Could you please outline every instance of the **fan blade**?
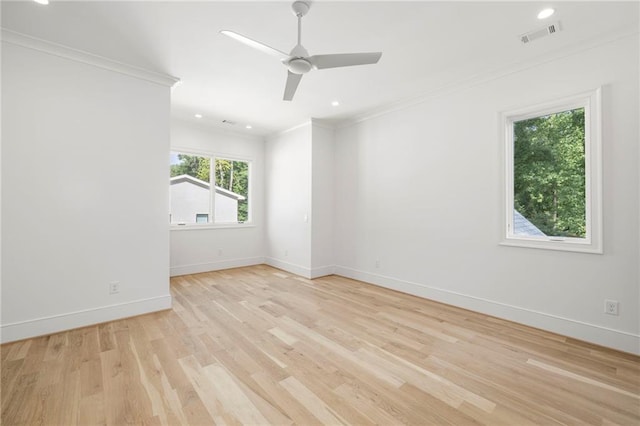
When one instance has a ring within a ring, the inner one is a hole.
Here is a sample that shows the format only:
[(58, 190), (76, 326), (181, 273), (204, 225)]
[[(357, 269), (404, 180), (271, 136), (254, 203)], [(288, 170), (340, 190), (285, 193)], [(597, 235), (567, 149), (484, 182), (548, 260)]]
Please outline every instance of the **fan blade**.
[(303, 74), (295, 74), (288, 70), (288, 75), (285, 88), (283, 100), (288, 101), (292, 100)]
[(238, 41), (262, 52), (276, 57), (281, 60), (285, 60), (289, 58), (289, 55), (286, 53), (262, 43), (249, 38), (240, 34), (227, 30), (221, 30), (220, 33)]
[(374, 64), (378, 62), (383, 52), (368, 52), (366, 53), (334, 54), (318, 55), (311, 56), (307, 59), (315, 69), (322, 69), (369, 64)]

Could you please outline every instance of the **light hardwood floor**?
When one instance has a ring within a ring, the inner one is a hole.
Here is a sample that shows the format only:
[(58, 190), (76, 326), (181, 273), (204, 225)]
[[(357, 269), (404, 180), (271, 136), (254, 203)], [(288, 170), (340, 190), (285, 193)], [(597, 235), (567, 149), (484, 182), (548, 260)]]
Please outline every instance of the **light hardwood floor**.
[(2, 388), (2, 424), (88, 425), (93, 424), (204, 425), (215, 424), (358, 424), (496, 424), (515, 425), (538, 424), (640, 424), (640, 358), (538, 330), (339, 277), (332, 276), (311, 281), (265, 266), (252, 267), (172, 278), (173, 310), (122, 320), (1, 346)]

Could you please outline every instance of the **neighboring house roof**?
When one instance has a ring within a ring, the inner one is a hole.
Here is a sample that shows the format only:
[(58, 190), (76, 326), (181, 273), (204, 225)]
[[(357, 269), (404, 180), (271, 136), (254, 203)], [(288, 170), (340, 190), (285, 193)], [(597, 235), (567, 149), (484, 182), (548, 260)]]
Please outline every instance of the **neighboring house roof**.
[[(210, 185), (209, 183), (191, 176), (184, 174), (170, 178), (170, 184), (173, 185), (179, 183), (187, 182), (205, 189), (209, 189)], [(232, 198), (236, 200), (241, 201), (246, 199), (246, 197), (241, 195), (218, 186), (215, 186), (216, 193)]]
[(514, 216), (513, 220), (515, 235), (536, 236), (547, 236), (545, 234), (518, 211), (514, 209)]

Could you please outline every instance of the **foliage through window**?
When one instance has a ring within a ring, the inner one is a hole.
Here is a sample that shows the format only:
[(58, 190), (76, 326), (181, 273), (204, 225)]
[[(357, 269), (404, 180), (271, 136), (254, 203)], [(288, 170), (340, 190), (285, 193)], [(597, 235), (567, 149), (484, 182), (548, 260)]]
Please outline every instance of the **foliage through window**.
[(502, 243), (544, 248), (591, 252), (601, 252), (601, 207), (599, 113), (599, 91), (558, 102), (503, 114), (506, 138), (506, 233)]
[[(514, 209), (547, 236), (586, 238), (585, 196), (585, 134), (584, 107), (514, 122), (513, 126), (514, 138)], [(528, 235), (528, 229), (516, 226), (513, 233)]]
[[(210, 156), (203, 156), (176, 152), (172, 152), (170, 157), (171, 219), (171, 224), (210, 223), (244, 223), (250, 220), (249, 180), (250, 168), (250, 163), (246, 161)], [(214, 182), (213, 189), (210, 182)], [(214, 164), (213, 170), (210, 164)]]

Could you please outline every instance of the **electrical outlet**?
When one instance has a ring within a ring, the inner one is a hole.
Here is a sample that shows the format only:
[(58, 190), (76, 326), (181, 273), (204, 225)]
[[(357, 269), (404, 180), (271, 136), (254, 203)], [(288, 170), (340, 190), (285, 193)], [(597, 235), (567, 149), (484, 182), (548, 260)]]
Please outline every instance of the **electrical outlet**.
[(613, 315), (618, 315), (619, 307), (619, 302), (614, 300), (605, 300), (604, 305), (604, 311), (606, 314)]
[(284, 252), (284, 256), (287, 257), (288, 255), (288, 250), (285, 250)]
[(223, 255), (223, 251), (222, 249), (218, 249), (218, 256), (222, 256)]
[(120, 282), (118, 281), (114, 281), (109, 283), (109, 294), (114, 294), (119, 293), (120, 289)]
[(375, 267), (378, 268), (380, 267), (380, 263), (379, 259), (376, 259), (375, 262)]

